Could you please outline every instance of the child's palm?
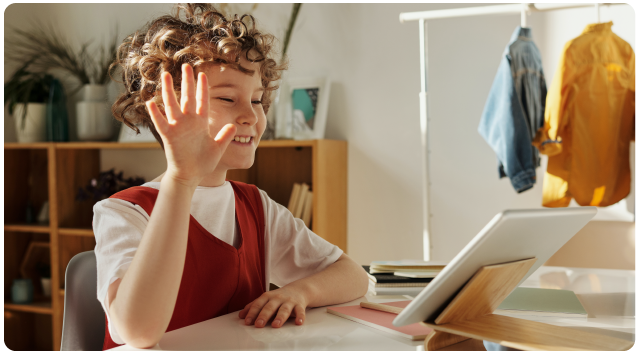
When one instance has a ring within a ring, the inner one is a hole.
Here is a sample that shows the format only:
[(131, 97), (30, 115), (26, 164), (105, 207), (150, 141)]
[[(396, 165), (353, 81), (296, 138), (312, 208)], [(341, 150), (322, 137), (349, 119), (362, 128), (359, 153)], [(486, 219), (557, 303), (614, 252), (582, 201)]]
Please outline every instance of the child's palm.
[(209, 173), (213, 172), (227, 147), (233, 138), (236, 130), (235, 125), (227, 124), (218, 132), (210, 132), (208, 119), (209, 105), (208, 82), (205, 74), (201, 73), (198, 80), (196, 93), (193, 70), (189, 65), (184, 65), (182, 69), (183, 73), (181, 105), (178, 103), (173, 89), (172, 77), (167, 73), (162, 74), (163, 86), (162, 93), (166, 114), (166, 118), (152, 101), (146, 103), (155, 126), (163, 141), (168, 164), (167, 172), (171, 177), (190, 182), (198, 182)]

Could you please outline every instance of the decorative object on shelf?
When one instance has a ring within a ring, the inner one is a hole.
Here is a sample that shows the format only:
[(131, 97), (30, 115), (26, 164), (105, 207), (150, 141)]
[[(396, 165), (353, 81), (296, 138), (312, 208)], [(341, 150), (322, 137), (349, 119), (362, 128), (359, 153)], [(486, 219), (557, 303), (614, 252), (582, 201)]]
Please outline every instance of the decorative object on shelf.
[(122, 143), (137, 142), (155, 142), (157, 141), (149, 129), (141, 125), (135, 125), (139, 130), (139, 134), (124, 124), (121, 124), (119, 135), (118, 142)]
[(76, 200), (81, 201), (87, 200), (91, 196), (95, 202), (105, 199), (118, 192), (131, 187), (142, 185), (146, 181), (140, 177), (130, 177), (124, 180), (122, 170), (117, 175), (114, 169), (112, 169), (100, 173), (99, 177), (91, 179), (89, 183), (85, 188), (79, 187), (78, 192), (76, 196)]
[(13, 303), (18, 304), (27, 304), (33, 302), (33, 285), (32, 280), (27, 278), (28, 279), (14, 279), (13, 284), (11, 290), (11, 299)]
[(36, 220), (40, 224), (48, 224), (49, 222), (49, 203), (48, 201), (44, 201), (41, 207)]
[(325, 130), (328, 106), (328, 101), (330, 93), (330, 80), (326, 77), (317, 77), (313, 78), (302, 78), (286, 80), (283, 84), (277, 110), (277, 115), (276, 138), (292, 138), (297, 140), (312, 139), (323, 139)]
[(50, 264), (41, 262), (36, 265), (36, 269), (40, 277), (41, 285), (42, 285), (43, 295), (48, 297), (51, 296), (51, 281)]
[(83, 86), (84, 92), (83, 101), (77, 102), (76, 106), (77, 118), (77, 131), (79, 140), (88, 141), (95, 141), (110, 140), (113, 135), (114, 127), (116, 123), (112, 116), (109, 103), (107, 100), (107, 86), (103, 84), (102, 85), (94, 84), (87, 84)]
[(51, 83), (50, 94), (47, 107), (46, 116), (46, 133), (48, 141), (61, 142), (69, 141), (68, 115), (66, 108), (66, 98), (62, 84), (58, 79), (53, 79)]
[(29, 66), (34, 61), (29, 61), (18, 69), (4, 85), (4, 104), (8, 106), (9, 114), (13, 115), (15, 122), (18, 142), (23, 143), (41, 142), (46, 140), (45, 128), (46, 105), (49, 95), (50, 86), (53, 79), (51, 75), (29, 71)]

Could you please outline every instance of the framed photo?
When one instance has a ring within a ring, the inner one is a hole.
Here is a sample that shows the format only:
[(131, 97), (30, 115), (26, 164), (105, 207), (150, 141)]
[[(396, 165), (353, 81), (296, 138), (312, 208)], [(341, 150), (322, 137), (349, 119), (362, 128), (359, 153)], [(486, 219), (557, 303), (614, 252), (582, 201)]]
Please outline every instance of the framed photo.
[(292, 138), (296, 140), (317, 139), (323, 139), (325, 131), (330, 90), (330, 80), (326, 77), (315, 77), (313, 78), (299, 78), (286, 80), (282, 83), (280, 95), (276, 113), (276, 138)]

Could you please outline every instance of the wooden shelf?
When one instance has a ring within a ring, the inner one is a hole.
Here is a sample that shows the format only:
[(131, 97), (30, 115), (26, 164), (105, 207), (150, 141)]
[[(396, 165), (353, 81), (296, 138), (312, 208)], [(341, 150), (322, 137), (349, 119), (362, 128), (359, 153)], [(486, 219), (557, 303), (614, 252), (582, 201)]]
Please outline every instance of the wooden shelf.
[(65, 289), (60, 289), (59, 291), (59, 295), (63, 297), (65, 296)]
[(37, 143), (20, 143), (12, 142), (6, 143), (5, 141), (4, 145), (4, 149), (47, 149), (52, 146), (52, 143), (47, 142)]
[(4, 145), (5, 149), (46, 149), (50, 147), (54, 147), (57, 149), (133, 149), (161, 149), (160, 143), (154, 142), (129, 143), (109, 142), (61, 142), (57, 143), (53, 142), (43, 142), (41, 143), (5, 143)]
[(39, 225), (19, 224), (12, 224), (8, 225), (4, 225), (4, 231), (21, 232), (30, 233), (28, 232), (35, 233), (50, 233), (51, 229), (48, 225)]
[(11, 310), (18, 311), (35, 313), (44, 314), (52, 314), (53, 310), (50, 302), (36, 302), (28, 304), (18, 304), (7, 302), (4, 303), (5, 310)]
[(92, 229), (67, 228), (61, 228), (59, 229), (59, 233), (60, 235), (69, 236), (74, 236), (91, 237), (95, 237)]
[[(155, 142), (123, 143), (115, 142), (62, 142), (58, 143), (52, 142), (30, 143), (18, 143), (13, 142), (4, 144), (5, 149), (46, 149), (53, 146), (57, 149), (161, 149), (160, 143)], [(316, 140), (261, 140), (258, 147), (311, 147), (315, 145)]]
[(259, 143), (258, 147), (262, 148), (269, 147), (311, 147), (315, 146), (317, 140), (263, 140)]
[(154, 142), (125, 143), (113, 142), (66, 142), (64, 143), (56, 143), (55, 145), (56, 149), (161, 149), (160, 143)]

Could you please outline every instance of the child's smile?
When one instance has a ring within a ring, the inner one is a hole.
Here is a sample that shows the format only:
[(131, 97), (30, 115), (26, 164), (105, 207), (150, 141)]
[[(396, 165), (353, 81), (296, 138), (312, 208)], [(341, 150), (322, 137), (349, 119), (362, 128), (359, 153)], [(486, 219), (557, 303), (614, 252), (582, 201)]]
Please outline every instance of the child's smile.
[(238, 144), (247, 146), (252, 144), (254, 141), (254, 137), (250, 136), (235, 136), (234, 141), (233, 139), (232, 143), (236, 143)]

